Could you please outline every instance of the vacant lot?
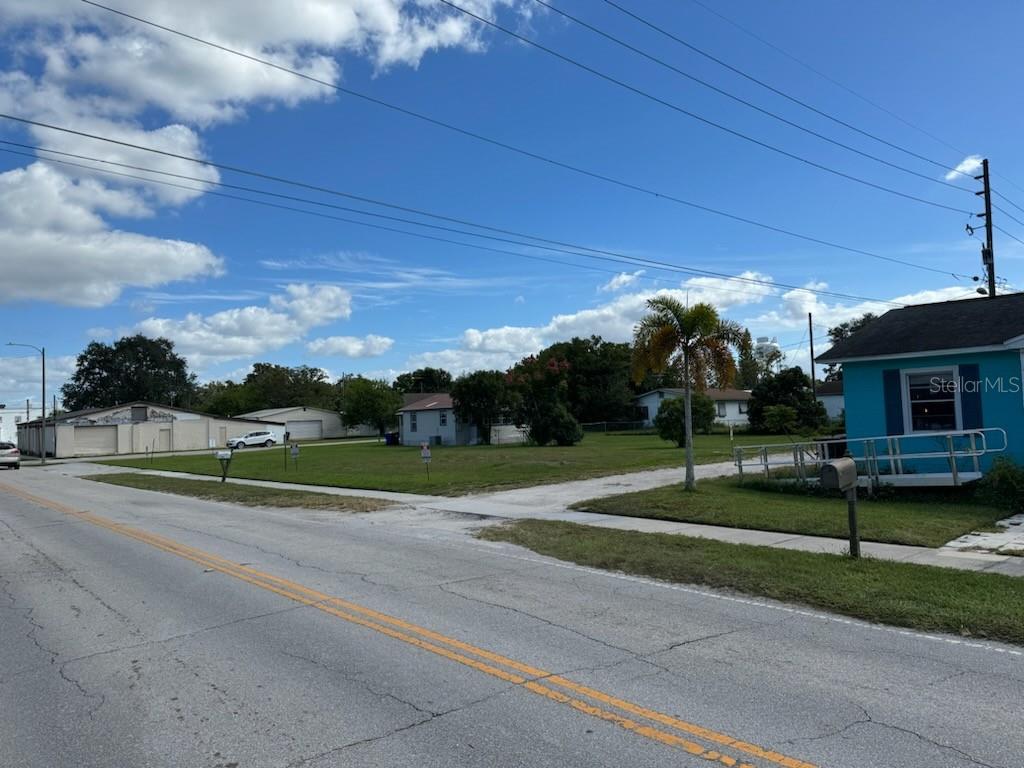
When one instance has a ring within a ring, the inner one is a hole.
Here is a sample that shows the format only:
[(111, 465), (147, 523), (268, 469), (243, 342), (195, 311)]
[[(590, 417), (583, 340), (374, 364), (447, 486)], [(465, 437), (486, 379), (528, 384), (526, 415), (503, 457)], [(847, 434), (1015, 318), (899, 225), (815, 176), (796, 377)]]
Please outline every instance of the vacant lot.
[(389, 506), (389, 502), (373, 499), (293, 490), (270, 488), (221, 482), (128, 473), (86, 476), (90, 480), (145, 490), (188, 496), (207, 500), (233, 503), (249, 506), (261, 506), (285, 508), (300, 508), (349, 512), (371, 512)]
[[(714, 525), (834, 537), (847, 537), (847, 505), (844, 499), (809, 495), (765, 487), (757, 482), (740, 485), (734, 477), (699, 482), (696, 492), (688, 492), (677, 485), (581, 502), (573, 508), (594, 512)], [(862, 491), (858, 505), (858, 520), (861, 538), (868, 541), (937, 547), (973, 530), (988, 529), (1008, 514), (1005, 510), (976, 503), (961, 489), (950, 489), (946, 492), (903, 489), (897, 492), (888, 492), (879, 500), (866, 498)]]
[[(229, 472), (233, 477), (428, 494), (455, 495), (484, 490), (519, 487), (593, 477), (647, 469), (681, 466), (684, 460), (683, 450), (652, 435), (605, 435), (588, 435), (580, 444), (570, 447), (494, 446), (433, 447), (429, 479), (417, 447), (389, 447), (382, 444), (362, 444), (303, 446), (296, 469), (290, 460), (285, 469), (284, 448), (266, 451), (236, 451)], [(220, 475), (220, 466), (211, 453), (195, 455), (159, 457), (151, 462), (141, 459), (108, 461), (114, 465), (214, 475)], [(694, 441), (698, 462), (706, 463), (731, 460), (732, 452), (728, 435), (696, 436)], [(761, 436), (736, 436), (737, 442), (756, 443), (772, 439)]]
[(1024, 645), (1024, 579), (895, 562), (741, 545), (676, 535), (622, 531), (557, 521), (524, 520), (508, 525), (484, 529), (479, 535), (485, 539), (511, 542), (545, 555), (583, 565), (681, 583), (733, 589), (748, 594), (799, 603), (866, 620), (917, 629), (991, 638)]

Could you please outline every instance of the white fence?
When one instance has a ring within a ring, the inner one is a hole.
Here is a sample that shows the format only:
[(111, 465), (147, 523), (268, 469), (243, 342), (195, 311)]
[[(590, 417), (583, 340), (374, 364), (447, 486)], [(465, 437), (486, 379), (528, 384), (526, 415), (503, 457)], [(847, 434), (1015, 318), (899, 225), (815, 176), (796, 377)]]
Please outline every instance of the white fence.
[(1007, 445), (1006, 431), (1000, 428), (979, 429), (860, 438), (833, 438), (734, 447), (734, 456), (741, 480), (746, 472), (754, 471), (769, 479), (773, 469), (784, 468), (801, 480), (816, 480), (824, 462), (848, 453), (857, 464), (859, 474), (873, 487), (886, 483), (896, 485), (959, 485), (982, 477), (982, 456), (1006, 451)]

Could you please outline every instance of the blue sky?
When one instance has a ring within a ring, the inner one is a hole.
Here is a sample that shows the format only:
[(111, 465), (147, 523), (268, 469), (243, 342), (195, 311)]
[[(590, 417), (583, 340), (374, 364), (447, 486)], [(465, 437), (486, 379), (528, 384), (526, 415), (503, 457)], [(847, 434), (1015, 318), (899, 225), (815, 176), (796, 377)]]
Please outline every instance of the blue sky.
[[(552, 167), (69, 0), (3, 4), (0, 111), (484, 224), (676, 265), (889, 301), (917, 302), (971, 296), (979, 269), (978, 242), (963, 232), (967, 217), (854, 184), (735, 138), (567, 65), (441, 5), (393, 0), (279, 4), (254, 17), (239, 3), (131, 3), (132, 13), (247, 51), (504, 142), (625, 181), (845, 245), (949, 272), (941, 274), (802, 242)], [(137, 331), (171, 337), (203, 379), (241, 377), (254, 361), (317, 365), (331, 372), (387, 376), (428, 363), (459, 371), (508, 364), (558, 339), (593, 333), (626, 341), (647, 297), (662, 289), (713, 302), (757, 335), (778, 336), (791, 363), (807, 364), (806, 311), (813, 311), (821, 338), (828, 325), (889, 305), (585, 259), (492, 242), (489, 246), (569, 263), (557, 264), (442, 243), (0, 153), (0, 317), (15, 339), (47, 347), (56, 384), (86, 343)], [(948, 143), (940, 143), (831, 83), (692, 1), (620, 3), (713, 54), (830, 114), (952, 168), (972, 153), (991, 158), (995, 187), (1024, 205), (1024, 160), (1019, 152), (1022, 106), (1009, 82), (1020, 66), (1016, 36), (1024, 16), (1017, 3), (914, 2), (853, 4), (721, 2), (712, 7), (773, 44)], [(824, 165), (952, 207), (981, 210), (975, 197), (880, 165), (771, 120), (630, 53), (528, 0), (475, 0), (465, 5), (559, 51), (694, 112)], [(557, 0), (552, 3), (703, 79), (821, 133), (939, 180), (945, 172), (795, 106), (658, 35), (598, 0)], [(404, 217), (396, 212), (0, 120), (0, 138)], [(0, 402), (36, 397), (36, 363), (7, 356), (0, 363)], [(1019, 285), (1024, 247), (997, 232), (998, 274)], [(997, 213), (997, 223), (1024, 240), (1024, 227)]]

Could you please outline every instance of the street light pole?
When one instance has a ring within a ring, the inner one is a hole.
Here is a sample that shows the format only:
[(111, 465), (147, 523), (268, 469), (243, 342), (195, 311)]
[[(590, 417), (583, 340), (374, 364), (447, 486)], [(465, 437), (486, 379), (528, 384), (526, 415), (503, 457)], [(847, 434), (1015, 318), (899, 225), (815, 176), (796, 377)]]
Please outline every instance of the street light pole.
[(46, 394), (46, 359), (45, 347), (36, 347), (35, 345), (20, 343), (8, 342), (7, 346), (18, 346), (34, 349), (41, 354), (41, 382), (42, 390), (41, 413), (41, 439), (40, 452), (41, 464), (45, 465), (46, 461), (46, 420), (45, 416)]

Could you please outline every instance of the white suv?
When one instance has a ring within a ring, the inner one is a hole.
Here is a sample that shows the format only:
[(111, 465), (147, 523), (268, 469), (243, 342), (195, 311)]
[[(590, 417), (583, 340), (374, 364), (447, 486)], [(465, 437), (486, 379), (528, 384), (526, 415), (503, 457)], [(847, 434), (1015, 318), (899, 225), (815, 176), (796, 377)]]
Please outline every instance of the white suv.
[(238, 437), (233, 437), (227, 440), (227, 447), (231, 449), (238, 449), (256, 446), (271, 447), (276, 444), (276, 439), (273, 433), (268, 431), (253, 431)]

